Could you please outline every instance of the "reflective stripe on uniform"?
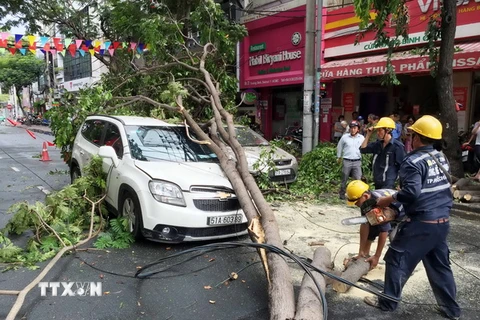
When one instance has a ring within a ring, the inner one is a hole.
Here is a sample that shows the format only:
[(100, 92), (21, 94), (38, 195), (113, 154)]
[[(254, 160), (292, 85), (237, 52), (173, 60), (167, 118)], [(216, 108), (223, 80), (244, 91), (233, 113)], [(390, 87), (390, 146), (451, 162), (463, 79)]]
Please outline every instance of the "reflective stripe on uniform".
[[(413, 160), (412, 159), (412, 163), (416, 163), (428, 157), (430, 157), (430, 154), (428, 153), (426, 153), (418, 157)], [(436, 156), (439, 152), (435, 150), (430, 153), (435, 156), (435, 154)]]
[(429, 188), (425, 188), (421, 189), (421, 193), (426, 193), (433, 192), (450, 188), (451, 187), (450, 183), (447, 184), (438, 186)]
[(386, 163), (385, 168), (383, 174), (383, 181), (386, 181), (386, 177), (387, 171), (389, 167), (389, 154), (387, 154), (386, 157)]

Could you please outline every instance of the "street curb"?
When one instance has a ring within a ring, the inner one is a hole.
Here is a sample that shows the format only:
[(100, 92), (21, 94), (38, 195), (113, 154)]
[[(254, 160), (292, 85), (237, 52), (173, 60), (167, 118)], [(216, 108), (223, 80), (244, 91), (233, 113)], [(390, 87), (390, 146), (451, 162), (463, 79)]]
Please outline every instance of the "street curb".
[(480, 214), (475, 212), (467, 211), (452, 207), (450, 214), (468, 220), (476, 221), (480, 221)]
[(32, 129), (27, 129), (34, 132), (45, 134), (48, 135), (53, 135), (51, 131), (44, 130), (36, 128), (30, 128)]
[(16, 127), (25, 129), (33, 132), (40, 133), (48, 135), (53, 135), (49, 127), (48, 129), (46, 128), (44, 129), (40, 127), (33, 127), (22, 125), (17, 125)]
[(452, 209), (453, 209), (470, 212), (473, 213), (480, 214), (480, 205), (476, 204), (470, 204), (454, 202), (453, 205)]

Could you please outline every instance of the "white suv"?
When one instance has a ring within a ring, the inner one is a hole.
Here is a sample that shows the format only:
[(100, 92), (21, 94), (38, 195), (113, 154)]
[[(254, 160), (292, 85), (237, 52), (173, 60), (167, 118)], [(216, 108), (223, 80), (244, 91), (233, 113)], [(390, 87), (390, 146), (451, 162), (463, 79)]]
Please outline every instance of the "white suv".
[(247, 234), (247, 221), (229, 181), (220, 167), (218, 159), (206, 146), (195, 143), (189, 139), (184, 126), (173, 125), (152, 118), (125, 116), (98, 116), (88, 116), (75, 138), (70, 169), (72, 181), (82, 174), (83, 168), (96, 153), (103, 157), (103, 170), (108, 173), (106, 202), (110, 211), (128, 217), (131, 232), (137, 238), (145, 237), (162, 242), (176, 242), (218, 239)]

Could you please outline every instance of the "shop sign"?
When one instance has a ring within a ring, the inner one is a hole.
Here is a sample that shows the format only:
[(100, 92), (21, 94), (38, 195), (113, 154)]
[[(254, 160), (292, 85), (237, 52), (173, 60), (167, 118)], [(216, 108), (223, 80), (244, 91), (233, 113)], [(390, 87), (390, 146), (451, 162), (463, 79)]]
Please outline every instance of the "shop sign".
[(268, 17), (245, 24), (249, 34), (240, 44), (240, 88), (243, 89), (296, 84), (302, 84), (304, 80), (303, 74), (304, 66), (304, 42), (302, 38), (305, 28), (305, 19), (298, 19), (298, 10), (304, 10), (306, 5), (302, 5), (294, 11), (282, 13), (282, 17)]
[(343, 96), (344, 111), (347, 112), (353, 112), (354, 110), (354, 93), (344, 93)]
[(299, 50), (295, 51), (289, 51), (285, 50), (277, 54), (266, 54), (254, 56), (249, 57), (249, 66), (254, 66), (267, 64), (272, 65), (275, 63), (292, 60), (301, 59), (303, 53)]
[[(386, 66), (386, 57), (382, 60), (378, 60), (374, 62), (369, 62), (367, 58), (363, 59), (359, 59), (353, 63), (346, 65), (335, 65), (333, 62), (325, 64), (322, 68), (322, 81), (348, 77), (352, 78), (384, 75), (387, 71)], [(420, 56), (412, 56), (411, 58), (393, 59), (391, 60), (394, 71), (398, 74), (403, 74), (429, 72), (430, 70), (430, 63), (428, 58)], [(453, 69), (480, 69), (480, 52), (460, 52), (455, 55), (452, 63)]]
[(92, 78), (90, 77), (86, 77), (88, 78), (83, 78), (70, 81), (64, 83), (64, 89), (71, 92), (72, 91), (78, 91), (83, 88), (90, 86), (92, 82)]
[[(422, 13), (426, 13), (430, 11), (437, 11), (440, 9), (441, 5), (441, 1), (439, 0), (417, 0), (418, 5)], [(475, 2), (480, 4), (480, 0), (472, 0), (474, 1), (466, 0), (457, 0), (457, 7), (459, 6), (463, 6), (468, 5)], [(462, 8), (463, 11), (470, 9), (468, 8)]]
[(266, 44), (267, 43), (263, 42), (262, 43), (250, 45), (249, 50), (250, 53), (255, 52), (262, 51), (266, 50)]
[(249, 105), (255, 105), (257, 101), (258, 97), (256, 92), (253, 90), (245, 90), (242, 94), (242, 99), (244, 104)]
[[(361, 32), (358, 25), (360, 21), (358, 17), (356, 17), (352, 6), (348, 6), (340, 9), (329, 11), (326, 17), (325, 33), (324, 36), (325, 44), (324, 57), (327, 58), (366, 52), (373, 51), (385, 51), (387, 47), (383, 45), (379, 46), (374, 44), (375, 36), (375, 32), (371, 31), (363, 33), (362, 41), (355, 45), (357, 34)], [(401, 46), (416, 46), (420, 44), (428, 42), (425, 32), (431, 17), (440, 14), (441, 0), (414, 0), (405, 2), (408, 10), (408, 27), (409, 33), (408, 38), (398, 37), (396, 45)], [(457, 8), (457, 18), (455, 39), (465, 39), (480, 36), (480, 0), (456, 0)], [(396, 21), (393, 16), (385, 29), (386, 34), (392, 36), (395, 34)], [(377, 16), (372, 11), (371, 15), (372, 19)]]

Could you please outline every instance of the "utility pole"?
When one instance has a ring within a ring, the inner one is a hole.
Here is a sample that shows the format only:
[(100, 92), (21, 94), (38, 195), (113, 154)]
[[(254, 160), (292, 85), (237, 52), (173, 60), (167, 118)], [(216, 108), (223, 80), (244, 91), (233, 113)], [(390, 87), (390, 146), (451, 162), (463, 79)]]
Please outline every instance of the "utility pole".
[(48, 89), (47, 96), (46, 110), (49, 110), (51, 107), (53, 99), (52, 96), (52, 89), (53, 91), (52, 84), (50, 74), (50, 61), (49, 57), (50, 53), (49, 51), (45, 51), (46, 60), (47, 70), (47, 79), (46, 84), (47, 82), (47, 86), (46, 88)]
[(315, 84), (315, 93), (314, 116), (313, 144), (313, 149), (317, 146), (319, 141), (320, 127), (320, 100), (321, 70), (321, 66), (322, 50), (321, 46), (322, 38), (322, 18), (323, 4), (323, 0), (317, 0), (317, 18), (316, 37), (315, 60), (316, 79)]
[(314, 86), (315, 70), (314, 66), (315, 32), (315, 0), (307, 0), (306, 7), (306, 31), (305, 35), (306, 39), (305, 44), (304, 87), (303, 110), (303, 124), (302, 155), (312, 150), (312, 140), (313, 132), (312, 127), (313, 123), (312, 112), (312, 94), (314, 91)]

